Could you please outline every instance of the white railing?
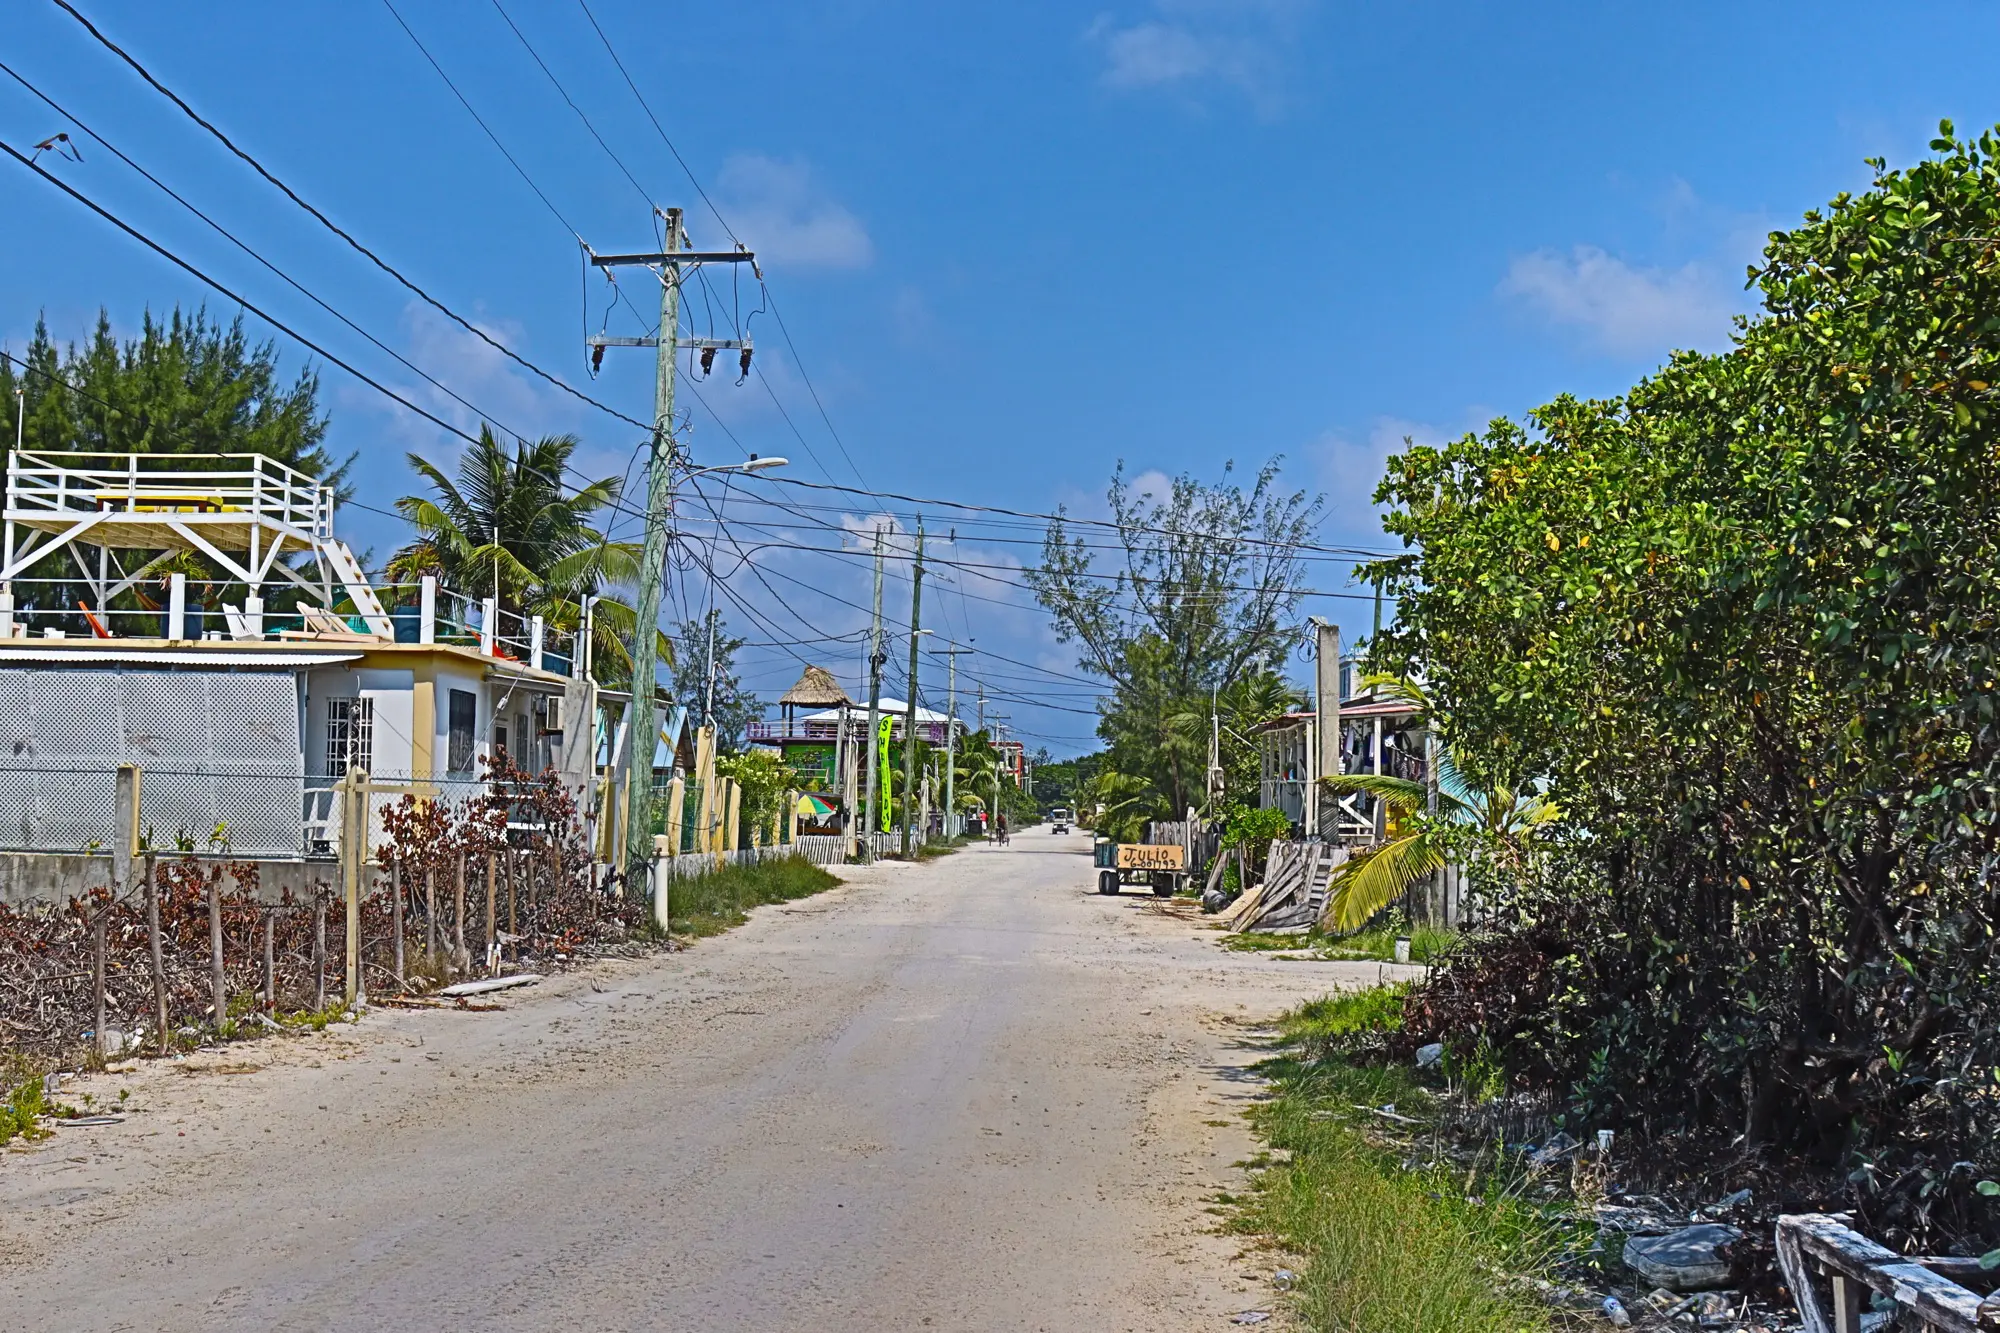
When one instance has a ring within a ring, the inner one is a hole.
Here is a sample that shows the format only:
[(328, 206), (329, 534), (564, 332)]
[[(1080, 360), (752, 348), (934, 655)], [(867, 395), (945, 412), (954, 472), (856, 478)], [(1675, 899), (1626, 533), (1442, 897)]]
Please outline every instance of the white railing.
[[(332, 499), (330, 491), (306, 475), (262, 455), (152, 455), (14, 451), (8, 460), (7, 516), (20, 522), (52, 517), (77, 518), (107, 512), (117, 514), (240, 515), (325, 539), (331, 537)], [(233, 466), (201, 468), (203, 461)]]

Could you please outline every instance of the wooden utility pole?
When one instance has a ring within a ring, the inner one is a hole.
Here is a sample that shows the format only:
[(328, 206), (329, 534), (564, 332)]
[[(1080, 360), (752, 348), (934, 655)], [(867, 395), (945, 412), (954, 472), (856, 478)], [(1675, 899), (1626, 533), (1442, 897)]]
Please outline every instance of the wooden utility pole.
[(862, 861), (871, 862), (874, 858), (874, 837), (879, 825), (877, 814), (880, 756), (878, 735), (880, 712), (881, 670), (886, 658), (882, 644), (883, 531), (878, 523), (875, 532), (875, 552), (873, 586), (873, 609), (869, 661), (869, 702), (864, 743), (867, 747), (865, 814)]
[(1315, 752), (1312, 761), (1308, 798), (1304, 803), (1309, 835), (1315, 833), (1330, 844), (1339, 837), (1339, 801), (1317, 779), (1342, 772), (1340, 738), (1340, 627), (1315, 618)]
[(623, 856), (627, 898), (636, 902), (644, 897), (653, 850), (651, 827), (651, 766), (658, 730), (654, 695), (656, 688), (656, 639), (678, 460), (673, 427), (677, 351), (684, 345), (709, 351), (726, 347), (744, 350), (743, 371), (749, 368), (748, 343), (729, 339), (681, 339), (678, 332), (679, 299), (684, 270), (703, 263), (749, 263), (754, 257), (746, 250), (706, 253), (686, 250), (682, 210), (664, 209), (665, 232), (662, 252), (590, 256), (590, 264), (604, 270), (637, 265), (658, 271), (662, 288), (657, 336), (646, 338), (613, 338), (600, 335), (587, 340), (597, 358), (606, 346), (652, 346), (657, 350), (654, 419), (647, 473), (646, 515), (633, 650), (633, 688), (629, 715), (630, 775)]
[(955, 836), (954, 822), (956, 818), (955, 795), (955, 741), (957, 728), (956, 715), (956, 656), (973, 651), (969, 648), (960, 648), (953, 645), (943, 650), (948, 659), (947, 749), (945, 763), (945, 805), (943, 831), (947, 838)]
[(919, 519), (912, 576), (912, 602), (909, 647), (908, 699), (904, 727), (904, 772), (903, 795), (904, 811), (901, 850), (906, 860), (915, 853), (915, 835), (913, 829), (916, 818), (916, 762), (919, 667), (918, 651), (920, 639), (921, 584), (923, 573), (924, 530)]

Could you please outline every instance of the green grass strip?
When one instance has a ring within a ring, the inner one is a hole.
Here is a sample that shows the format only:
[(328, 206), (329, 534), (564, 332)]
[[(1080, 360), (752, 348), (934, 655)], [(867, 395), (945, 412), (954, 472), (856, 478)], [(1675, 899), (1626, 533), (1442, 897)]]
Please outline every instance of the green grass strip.
[(1249, 1196), (1238, 1200), (1230, 1229), (1266, 1237), (1304, 1261), (1295, 1295), (1305, 1326), (1323, 1333), (1541, 1333), (1551, 1328), (1548, 1309), (1523, 1291), (1520, 1278), (1545, 1266), (1560, 1238), (1559, 1230), (1491, 1173), (1450, 1163), (1408, 1165), (1371, 1140), (1369, 1131), (1385, 1122), (1359, 1107), (1394, 1105), (1398, 1114), (1426, 1118), (1430, 1095), (1401, 1067), (1352, 1063), (1336, 1052), (1345, 1040), (1399, 1022), (1400, 990), (1389, 986), (1317, 1000), (1288, 1016), (1283, 1030), (1287, 1054), (1265, 1066), (1275, 1085), (1274, 1098), (1253, 1113), (1254, 1126), (1273, 1152)]
[(698, 878), (673, 880), (669, 897), (671, 932), (676, 935), (700, 937), (714, 936), (743, 923), (755, 906), (793, 901), (824, 891), (842, 882), (836, 876), (800, 857), (790, 856), (749, 865), (732, 865)]

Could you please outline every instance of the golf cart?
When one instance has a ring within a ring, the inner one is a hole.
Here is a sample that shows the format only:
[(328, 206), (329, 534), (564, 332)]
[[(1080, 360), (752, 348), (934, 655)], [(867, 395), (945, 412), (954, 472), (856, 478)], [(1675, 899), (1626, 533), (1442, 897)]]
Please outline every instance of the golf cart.
[(1051, 825), (1051, 832), (1058, 834), (1067, 834), (1070, 830), (1072, 820), (1069, 810), (1062, 808), (1056, 808), (1050, 812), (1048, 817)]

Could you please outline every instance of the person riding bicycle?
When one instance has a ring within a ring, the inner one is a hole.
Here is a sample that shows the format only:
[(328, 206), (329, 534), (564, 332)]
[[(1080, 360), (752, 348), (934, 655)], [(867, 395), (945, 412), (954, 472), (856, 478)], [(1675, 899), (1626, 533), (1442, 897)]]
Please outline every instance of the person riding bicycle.
[(1002, 845), (1008, 844), (1008, 821), (1003, 812), (998, 818), (996, 827), (998, 842)]

